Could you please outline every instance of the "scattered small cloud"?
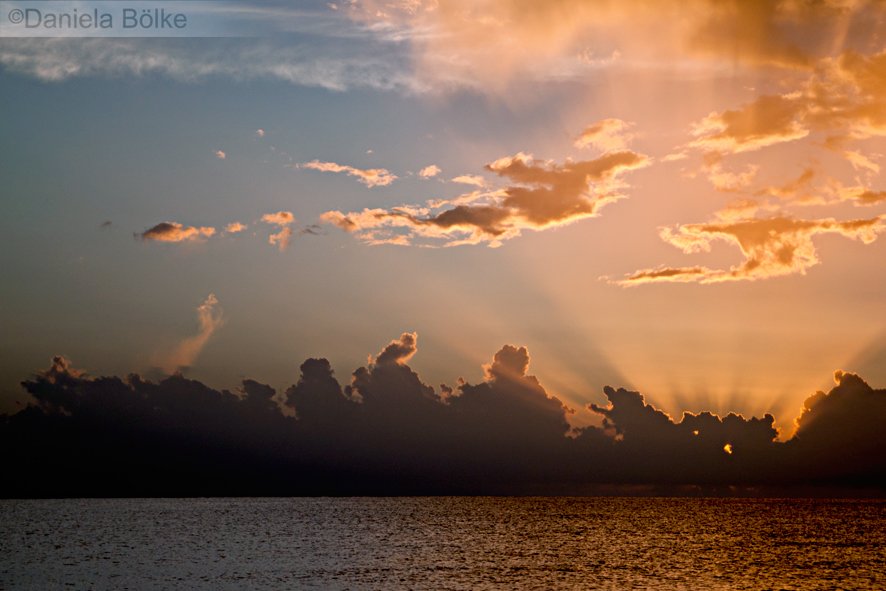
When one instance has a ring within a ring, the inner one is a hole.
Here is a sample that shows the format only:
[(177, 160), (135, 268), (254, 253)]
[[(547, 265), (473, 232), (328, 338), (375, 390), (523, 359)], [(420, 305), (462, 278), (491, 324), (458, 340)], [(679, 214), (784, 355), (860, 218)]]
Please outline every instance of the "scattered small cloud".
[(627, 123), (619, 119), (610, 118), (598, 121), (585, 129), (574, 142), (575, 146), (581, 148), (592, 146), (603, 152), (625, 149), (633, 138), (634, 134), (627, 133), (627, 129), (631, 127), (634, 123)]
[(441, 169), (435, 165), (430, 165), (420, 170), (419, 175), (421, 177), (424, 179), (428, 179), (437, 176), (441, 171)]
[(198, 334), (185, 339), (170, 353), (162, 357), (159, 366), (169, 374), (175, 371), (179, 371), (192, 365), (210, 338), (226, 321), (222, 309), (218, 304), (218, 299), (211, 293), (201, 306), (197, 307)]
[(283, 227), (293, 223), (296, 221), (292, 213), (287, 211), (281, 211), (276, 213), (264, 215), (260, 220), (263, 222)]
[(181, 224), (173, 222), (162, 222), (140, 234), (136, 232), (135, 236), (143, 241), (176, 242), (195, 241), (199, 241), (209, 237), (215, 234), (215, 229), (211, 227), (186, 227)]
[[(559, 494), (592, 490), (595, 485), (678, 485), (697, 494), (704, 487), (753, 487), (758, 495), (769, 487), (817, 485), (878, 492), (886, 475), (886, 437), (886, 390), (873, 388), (858, 375), (837, 370), (833, 389), (808, 396), (796, 421), (796, 433), (784, 442), (772, 414), (747, 418), (736, 413), (684, 412), (678, 421), (651, 404), (641, 392), (604, 386), (605, 404), (589, 403), (585, 409), (598, 417), (601, 425), (571, 429), (567, 417), (575, 412), (547, 390), (537, 377), (529, 374), (530, 356), (526, 347), (505, 344), (495, 353), (480, 382), (472, 384), (459, 377), (455, 387), (440, 385), (441, 395), (407, 364), (418, 353), (416, 333), (404, 333), (340, 383), (327, 358), (308, 358), (301, 364), (299, 379), (279, 396), (273, 387), (245, 378), (234, 390), (218, 390), (178, 373), (192, 364), (224, 321), (217, 299), (211, 294), (197, 310), (198, 332), (162, 358), (165, 375), (154, 381), (137, 375), (92, 377), (60, 355), (53, 358), (50, 367), (21, 382), (34, 401), (0, 421), (0, 438), (17, 451), (7, 464), (1, 492), (8, 497), (38, 497), (143, 496), (160, 491), (166, 496), (274, 493), (279, 494)], [(73, 464), (57, 451), (65, 445), (79, 460)], [(85, 470), (95, 478), (76, 478)]]
[(462, 175), (451, 179), (452, 182), (473, 185), (480, 187), (487, 185), (483, 177), (479, 175)]
[(259, 137), (263, 137), (265, 134), (265, 133), (262, 129), (258, 129), (257, 131), (256, 129), (256, 133)]
[(855, 170), (866, 169), (875, 174), (879, 174), (880, 170), (880, 166), (872, 161), (871, 159), (865, 156), (859, 151), (845, 151), (844, 155), (849, 162), (851, 163)]
[(283, 227), (279, 233), (273, 234), (269, 237), (269, 243), (273, 245), (278, 245), (280, 252), (284, 252), (289, 247), (291, 243), (292, 229), (288, 227)]
[(297, 164), (298, 167), (330, 172), (344, 172), (349, 175), (357, 177), (358, 181), (369, 187), (390, 185), (397, 177), (385, 169), (374, 169), (362, 170), (349, 166), (341, 165), (331, 162), (322, 162), (315, 160), (315, 161)]
[(235, 233), (240, 232), (248, 228), (248, 226), (239, 222), (234, 222), (227, 225), (224, 229), (225, 232), (230, 233)]
[(220, 151), (216, 151), (215, 154), (219, 159), (225, 159), (226, 157), (226, 153), (222, 151), (218, 150)]

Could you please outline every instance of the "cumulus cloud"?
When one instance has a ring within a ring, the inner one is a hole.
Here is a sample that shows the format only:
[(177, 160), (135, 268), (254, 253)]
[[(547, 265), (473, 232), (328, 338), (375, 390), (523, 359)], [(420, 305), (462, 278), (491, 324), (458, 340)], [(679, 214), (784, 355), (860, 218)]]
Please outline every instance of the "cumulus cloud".
[(220, 151), (216, 151), (215, 154), (219, 159), (225, 159), (226, 157), (226, 153), (222, 151), (218, 150)]
[(886, 464), (886, 441), (882, 434), (882, 426), (886, 420), (886, 389), (874, 389), (856, 374), (838, 371), (834, 375), (836, 386), (827, 393), (820, 391), (806, 399), (800, 416), (795, 420), (797, 428), (793, 438), (788, 442), (793, 459), (809, 481), (834, 480), (859, 483), (877, 482), (882, 486)]
[(176, 242), (199, 241), (215, 234), (215, 229), (211, 227), (186, 227), (181, 224), (173, 222), (162, 222), (135, 236), (143, 241)]
[(292, 229), (287, 226), (296, 221), (292, 213), (287, 211), (281, 211), (276, 213), (264, 215), (261, 219), (263, 222), (279, 226), (281, 230), (276, 234), (269, 235), (269, 243), (272, 245), (277, 245), (280, 251), (283, 252), (291, 245)]
[(218, 304), (218, 299), (211, 293), (201, 306), (197, 307), (198, 333), (191, 337), (186, 338), (169, 353), (161, 357), (159, 365), (167, 374), (192, 366), (194, 362), (210, 338), (225, 322), (222, 309)]
[(248, 226), (239, 222), (234, 222), (227, 225), (224, 229), (225, 232), (231, 233), (235, 233), (240, 232), (248, 228)]
[(419, 171), (419, 176), (426, 179), (434, 177), (438, 175), (441, 171), (441, 169), (435, 165), (430, 165)]
[(341, 165), (331, 162), (322, 162), (315, 160), (311, 162), (301, 163), (297, 165), (298, 167), (330, 172), (344, 172), (349, 175), (357, 177), (358, 181), (369, 187), (390, 185), (397, 177), (385, 169), (374, 169), (362, 170), (349, 166)]
[(661, 238), (688, 254), (710, 250), (712, 243), (722, 241), (739, 247), (745, 258), (744, 262), (727, 270), (711, 270), (703, 267), (679, 268), (664, 268), (641, 270), (622, 280), (612, 282), (625, 286), (664, 281), (677, 282), (697, 281), (703, 283), (743, 280), (754, 280), (796, 273), (805, 274), (806, 269), (820, 263), (812, 239), (816, 235), (828, 233), (839, 234), (868, 244), (876, 240), (878, 234), (886, 229), (886, 225), (881, 223), (884, 216), (846, 221), (837, 221), (833, 219), (805, 220), (777, 216), (766, 218), (758, 218), (684, 225), (662, 229)]
[(292, 213), (287, 211), (280, 211), (280, 212), (269, 214), (265, 214), (261, 219), (263, 222), (283, 227), (293, 223), (296, 221)]
[(256, 133), (259, 137), (263, 137), (265, 133), (262, 129), (258, 129), (257, 131), (256, 129)]
[(416, 345), (417, 339), (417, 334), (404, 333), (398, 341), (392, 341), (377, 357), (375, 363), (381, 365), (394, 363), (403, 365), (416, 353), (417, 349)]
[[(322, 221), (336, 225), (370, 243), (388, 243), (413, 244), (415, 238), (443, 239), (445, 246), (486, 243), (494, 247), (528, 229), (539, 230), (560, 226), (597, 215), (600, 208), (626, 196), (621, 190), (625, 186), (617, 177), (624, 172), (648, 166), (649, 157), (627, 150), (606, 153), (595, 159), (584, 161), (568, 161), (562, 164), (538, 160), (521, 152), (513, 157), (505, 157), (486, 165), (485, 169), (510, 182), (498, 191), (472, 193), (453, 201), (431, 202), (429, 207), (402, 207), (389, 209), (366, 209), (360, 213), (327, 212), (320, 217)], [(430, 211), (451, 203), (455, 206), (438, 212)]]
[[(8, 458), (0, 490), (4, 496), (80, 496), (366, 494), (575, 494), (592, 492), (597, 485), (692, 486), (810, 486), (882, 487), (886, 473), (886, 443), (881, 426), (886, 417), (886, 390), (874, 390), (857, 375), (837, 371), (835, 389), (810, 396), (798, 418), (796, 434), (782, 444), (772, 416), (746, 418), (737, 414), (684, 413), (679, 421), (648, 403), (641, 393), (606, 386), (603, 392), (608, 404), (589, 403), (587, 410), (602, 417), (602, 426), (571, 430), (566, 419), (573, 412), (529, 373), (530, 357), (526, 348), (505, 344), (485, 367), (485, 379), (474, 385), (459, 377), (456, 387), (441, 386), (442, 397), (406, 363), (417, 351), (417, 334), (403, 333), (366, 366), (357, 368), (343, 387), (327, 359), (309, 359), (300, 365), (301, 378), (280, 395), (270, 386), (245, 378), (234, 391), (216, 390), (176, 373), (156, 383), (136, 375), (91, 377), (62, 357), (53, 358), (50, 368), (21, 383), (34, 401), (15, 415), (0, 415), (0, 438), (17, 451)], [(216, 307), (211, 296), (203, 306)], [(219, 320), (201, 321), (206, 328)]]
[(281, 229), (281, 231), (276, 234), (272, 234), (269, 238), (269, 243), (273, 245), (278, 245), (280, 252), (284, 252), (291, 244), (292, 229), (287, 227)]
[(633, 124), (612, 118), (599, 121), (587, 127), (575, 141), (575, 146), (580, 148), (592, 146), (604, 152), (609, 151), (626, 149), (634, 135), (626, 132)]

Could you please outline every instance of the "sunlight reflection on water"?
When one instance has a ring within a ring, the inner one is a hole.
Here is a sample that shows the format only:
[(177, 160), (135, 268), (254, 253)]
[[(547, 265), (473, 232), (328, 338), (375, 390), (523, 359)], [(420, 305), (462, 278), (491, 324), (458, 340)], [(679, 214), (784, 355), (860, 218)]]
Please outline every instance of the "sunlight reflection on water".
[(294, 499), (177, 499), (0, 501), (0, 588), (11, 589), (446, 589), (873, 589), (886, 587), (886, 501), (613, 498), (298, 498)]

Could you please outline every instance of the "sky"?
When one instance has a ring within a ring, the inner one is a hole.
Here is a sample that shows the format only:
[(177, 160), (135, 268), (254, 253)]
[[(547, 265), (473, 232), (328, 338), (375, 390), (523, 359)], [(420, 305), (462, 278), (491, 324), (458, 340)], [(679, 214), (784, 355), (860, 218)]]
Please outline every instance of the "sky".
[(807, 398), (834, 387), (835, 370), (856, 374), (876, 389), (886, 387), (886, 189), (880, 176), (886, 150), (886, 5), (862, 1), (648, 2), (484, 0), (348, 0), (341, 2), (228, 2), (231, 17), (250, 22), (252, 33), (238, 37), (126, 38), (0, 38), (0, 412), (11, 414), (36, 401), (21, 384), (59, 357), (92, 376), (139, 375), (156, 383), (177, 372), (220, 392), (252, 379), (283, 393), (301, 377), (306, 358), (326, 358), (344, 387), (357, 367), (377, 365), (379, 352), (403, 335), (415, 335), (415, 354), (402, 359), (437, 396), (494, 378), (485, 367), (505, 345), (528, 351), (528, 372), (565, 407), (569, 427), (604, 426), (605, 415), (587, 409), (612, 403), (603, 386), (635, 392), (677, 422), (683, 412), (772, 416), (779, 441), (790, 439)]

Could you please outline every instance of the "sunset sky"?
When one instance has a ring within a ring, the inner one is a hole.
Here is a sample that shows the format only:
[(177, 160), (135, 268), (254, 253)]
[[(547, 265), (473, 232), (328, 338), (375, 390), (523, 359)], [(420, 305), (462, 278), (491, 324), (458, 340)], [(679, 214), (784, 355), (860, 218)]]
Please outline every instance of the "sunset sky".
[(773, 415), (782, 439), (789, 438), (806, 397), (833, 387), (835, 370), (857, 373), (876, 389), (886, 387), (886, 165), (886, 6), (876, 1), (715, 1), (345, 0), (341, 2), (231, 2), (233, 17), (250, 21), (267, 34), (232, 38), (0, 39), (0, 413), (16, 412), (30, 399), (19, 383), (61, 355), (93, 376), (139, 374), (154, 381), (176, 371), (220, 390), (250, 378), (282, 391), (299, 379), (299, 365), (310, 356), (327, 358), (340, 382), (404, 333), (418, 335), (409, 365), (427, 385), (476, 383), (503, 344), (528, 348), (530, 369), (547, 391), (577, 411), (567, 418), (572, 426), (600, 425), (586, 404), (607, 405), (602, 387), (627, 388), (676, 418), (684, 411)]

